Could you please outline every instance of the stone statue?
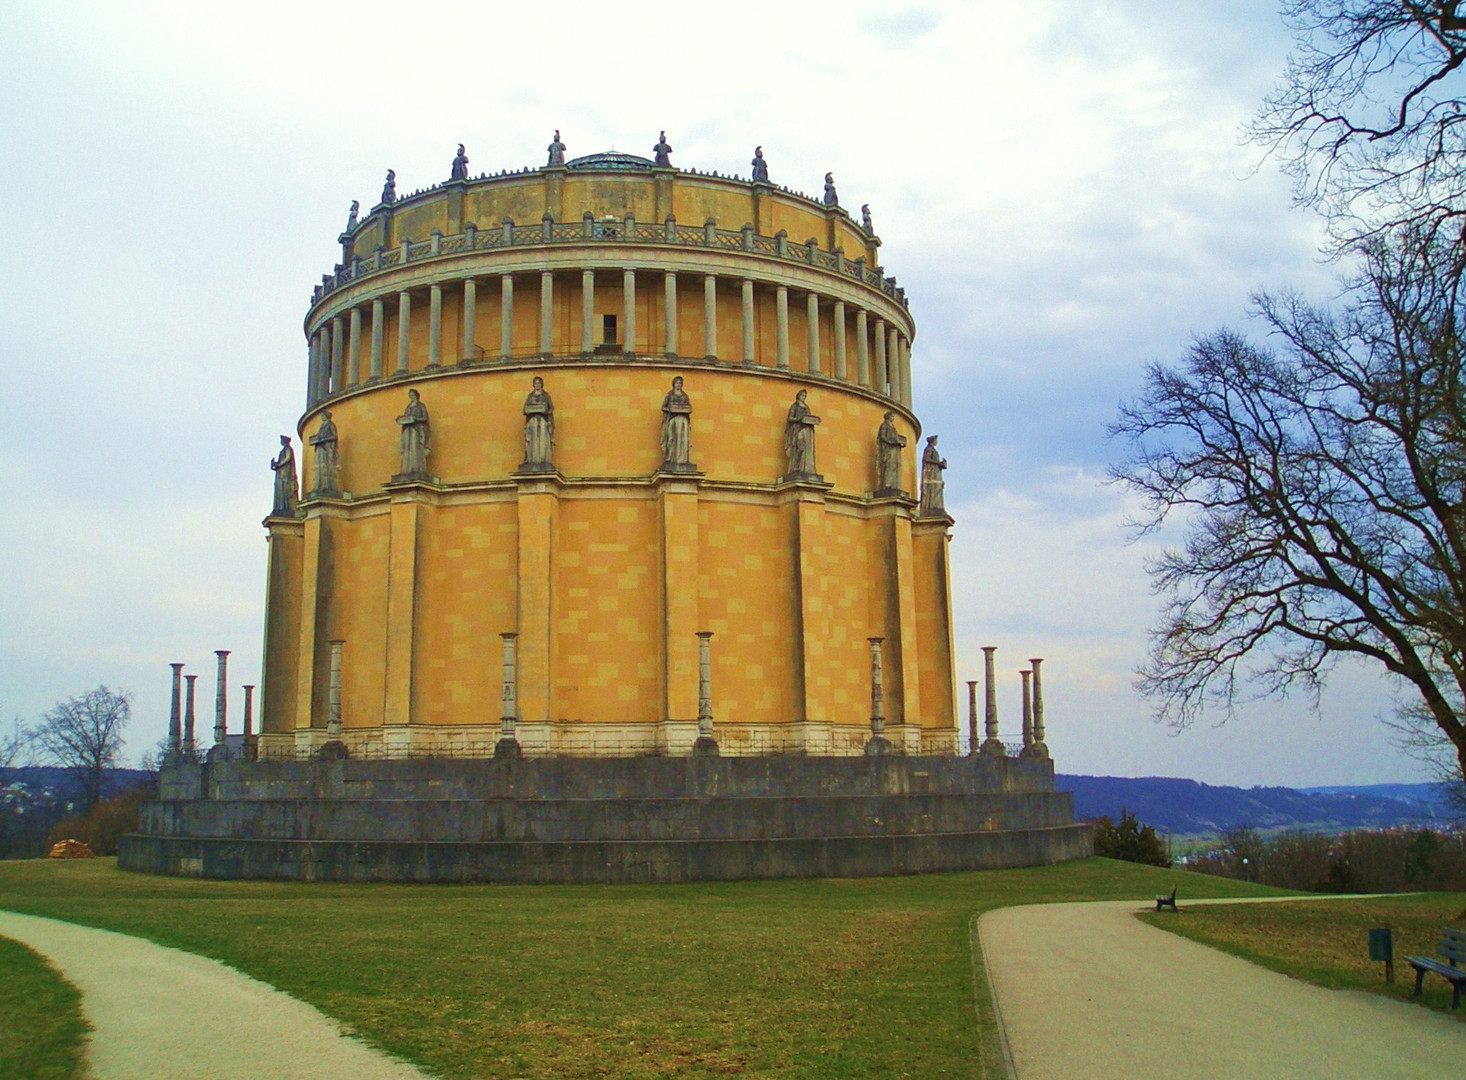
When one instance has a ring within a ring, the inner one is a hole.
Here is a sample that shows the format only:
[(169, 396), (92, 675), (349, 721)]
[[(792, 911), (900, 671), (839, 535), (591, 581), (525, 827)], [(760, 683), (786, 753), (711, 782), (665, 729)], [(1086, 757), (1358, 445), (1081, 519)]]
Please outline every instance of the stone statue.
[(523, 408), (525, 419), (525, 457), (521, 471), (553, 471), (552, 453), (554, 444), (554, 409), (551, 397), (544, 389), (543, 378), (536, 376), (532, 383), (532, 389), (526, 398)]
[(862, 218), (862, 229), (869, 235), (874, 235), (874, 229), (869, 204), (863, 204), (861, 208)]
[(396, 419), (401, 428), (400, 436), (401, 454), (401, 471), (398, 475), (402, 479), (425, 479), (427, 475), (427, 459), (431, 448), (429, 419), (426, 407), (422, 404), (418, 390), (408, 390), (408, 404), (403, 414)]
[(901, 473), (901, 451), (907, 444), (907, 439), (898, 433), (894, 424), (895, 412), (887, 411), (878, 432), (877, 439), (878, 493), (902, 492)]
[(359, 200), (352, 200), (350, 205), (348, 221), (346, 228), (346, 232), (350, 233), (356, 229), (359, 218)]
[(281, 448), (277, 456), (271, 463), (271, 468), (274, 473), (274, 492), (271, 516), (282, 516), (295, 517), (298, 498), (296, 464), (290, 437), (286, 435), (280, 435)]
[(469, 160), (466, 155), (464, 144), (459, 143), (457, 149), (457, 153), (452, 163), (450, 176), (450, 180), (466, 180), (468, 176), (468, 168)]
[(839, 202), (832, 172), (826, 172), (824, 182), (823, 204), (826, 206), (838, 206)]
[(680, 375), (673, 378), (671, 389), (666, 395), (662, 404), (661, 446), (663, 457), (662, 469), (666, 471), (692, 471), (690, 452), (691, 420), (692, 409), (690, 399), (683, 389), (683, 379)]
[(395, 170), (388, 169), (380, 202), (388, 206), (396, 202), (396, 193)]
[(565, 162), (565, 153), (566, 147), (561, 140), (559, 129), (555, 129), (553, 141), (548, 147), (548, 166), (563, 166)]
[(813, 415), (806, 403), (808, 390), (800, 389), (787, 414), (784, 442), (788, 465), (787, 477), (816, 477), (814, 427), (821, 423), (820, 417)]
[(324, 410), (321, 416), (321, 421), (317, 433), (310, 437), (309, 442), (314, 448), (314, 495), (338, 495), (339, 462), (337, 430), (332, 420), (330, 410)]
[(922, 473), (919, 515), (944, 515), (944, 483), (941, 472), (947, 468), (947, 462), (939, 453), (936, 446), (938, 437), (934, 435), (928, 438), (922, 459)]
[(654, 147), (655, 165), (659, 167), (671, 167), (670, 158), (672, 148), (666, 141), (665, 130), (661, 130), (658, 143)]
[(767, 163), (762, 152), (761, 146), (756, 148), (754, 157), (752, 161), (752, 179), (754, 183), (769, 183), (769, 177)]

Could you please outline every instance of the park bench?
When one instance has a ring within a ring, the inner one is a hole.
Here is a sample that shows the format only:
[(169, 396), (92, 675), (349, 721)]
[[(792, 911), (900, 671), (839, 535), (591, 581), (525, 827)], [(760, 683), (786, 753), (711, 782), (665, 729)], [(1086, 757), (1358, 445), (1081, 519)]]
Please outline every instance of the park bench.
[(1162, 911), (1164, 907), (1169, 907), (1174, 911), (1179, 911), (1176, 901), (1177, 891), (1177, 887), (1173, 887), (1169, 895), (1156, 895), (1155, 900), (1156, 908), (1156, 912)]
[(1423, 979), (1427, 971), (1441, 975), (1453, 984), (1452, 1009), (1456, 1009), (1460, 1002), (1462, 987), (1466, 982), (1466, 967), (1458, 967), (1458, 961), (1466, 961), (1466, 930), (1443, 926), (1436, 953), (1447, 958), (1448, 964), (1431, 957), (1407, 957), (1407, 962), (1417, 971), (1413, 997), (1421, 996)]

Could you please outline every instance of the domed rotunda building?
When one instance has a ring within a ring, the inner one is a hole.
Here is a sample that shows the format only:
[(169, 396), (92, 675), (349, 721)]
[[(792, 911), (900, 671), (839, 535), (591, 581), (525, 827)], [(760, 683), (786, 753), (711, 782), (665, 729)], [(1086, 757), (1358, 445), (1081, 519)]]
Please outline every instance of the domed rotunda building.
[(379, 203), (341, 234), (341, 263), (316, 286), (304, 324), (310, 354), (298, 452), (283, 448), (274, 511), (267, 519), (269, 566), (259, 757), (272, 760), (317, 755), (327, 746), (351, 758), (686, 754), (866, 754), (874, 725), (898, 754), (949, 755), (958, 752), (948, 560), (949, 518), (941, 505), (940, 460), (932, 447), (923, 498), (921, 428), (912, 404), (913, 318), (904, 292), (882, 266), (868, 211), (852, 219), (828, 175), (821, 200), (772, 184), (760, 151), (750, 180), (674, 167), (664, 136), (650, 159), (614, 151), (567, 160), (557, 132), (545, 167), (471, 176), (462, 146), (448, 181), (398, 197), (392, 173)]

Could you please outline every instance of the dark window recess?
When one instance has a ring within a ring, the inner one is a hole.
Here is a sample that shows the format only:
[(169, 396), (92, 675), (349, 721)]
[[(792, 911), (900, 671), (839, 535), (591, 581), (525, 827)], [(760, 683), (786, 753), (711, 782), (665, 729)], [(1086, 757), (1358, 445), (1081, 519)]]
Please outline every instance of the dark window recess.
[(604, 345), (614, 345), (618, 343), (617, 328), (617, 316), (612, 314), (607, 314), (602, 316), (603, 326), (603, 333), (602, 337)]

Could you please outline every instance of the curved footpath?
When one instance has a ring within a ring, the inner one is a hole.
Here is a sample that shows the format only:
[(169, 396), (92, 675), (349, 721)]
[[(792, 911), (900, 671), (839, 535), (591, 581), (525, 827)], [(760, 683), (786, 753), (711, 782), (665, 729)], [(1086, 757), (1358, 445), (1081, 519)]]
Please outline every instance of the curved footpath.
[(1139, 1080), (1145, 1078), (1216, 1080), (1329, 1080), (1458, 1079), (1466, 1074), (1466, 1025), (1434, 1011), (1360, 992), (1329, 990), (1296, 980), (1146, 924), (1132, 916), (1154, 904), (1124, 901), (1027, 906), (986, 912), (977, 922), (980, 941), (1017, 1080)]
[(0, 910), (0, 935), (20, 941), (48, 958), (61, 974), (81, 990), (83, 1014), (93, 1027), (87, 1056), (91, 1075), (96, 1080), (339, 1080), (427, 1080), (426, 1074), (342, 1034), (341, 1025), (310, 1006), (218, 962), (134, 937)]

